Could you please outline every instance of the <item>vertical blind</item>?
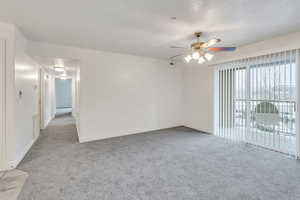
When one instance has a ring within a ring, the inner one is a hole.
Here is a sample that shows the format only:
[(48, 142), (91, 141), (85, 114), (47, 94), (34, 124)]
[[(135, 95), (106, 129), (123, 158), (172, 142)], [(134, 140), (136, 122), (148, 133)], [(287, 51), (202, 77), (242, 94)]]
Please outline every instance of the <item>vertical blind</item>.
[(291, 50), (282, 52), (220, 64), (217, 66), (216, 77), (216, 91), (217, 97), (216, 106), (216, 135), (238, 141), (243, 141), (293, 155), (296, 150), (296, 66), (297, 50)]

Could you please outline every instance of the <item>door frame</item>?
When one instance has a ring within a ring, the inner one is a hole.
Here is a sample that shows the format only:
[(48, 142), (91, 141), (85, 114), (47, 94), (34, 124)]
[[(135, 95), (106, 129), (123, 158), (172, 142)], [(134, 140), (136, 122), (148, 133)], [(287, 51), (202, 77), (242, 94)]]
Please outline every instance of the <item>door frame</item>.
[(299, 48), (296, 52), (296, 62), (295, 60), (296, 66), (296, 121), (295, 119), (296, 123), (296, 158), (299, 159), (300, 159), (300, 113), (299, 109), (300, 95), (300, 68), (299, 70), (300, 64), (300, 53)]
[(0, 76), (1, 74), (0, 83), (0, 171), (4, 170), (8, 168), (7, 153), (6, 131), (6, 40), (0, 38)]
[(39, 78), (40, 76), (39, 83), (39, 112), (40, 118), (39, 116), (40, 120), (40, 128), (41, 130), (44, 129), (44, 82), (43, 84), (44, 78), (44, 70), (42, 66), (41, 65), (39, 72)]

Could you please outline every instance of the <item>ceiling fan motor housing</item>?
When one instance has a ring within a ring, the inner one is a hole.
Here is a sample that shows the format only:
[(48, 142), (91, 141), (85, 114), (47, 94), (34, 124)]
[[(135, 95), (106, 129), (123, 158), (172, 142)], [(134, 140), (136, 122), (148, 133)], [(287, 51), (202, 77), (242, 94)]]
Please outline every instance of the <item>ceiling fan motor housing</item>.
[(192, 43), (191, 46), (192, 49), (197, 50), (201, 49), (201, 46), (206, 42), (194, 42), (196, 43)]
[(201, 49), (201, 45), (205, 44), (203, 43), (205, 42), (200, 42), (199, 39), (202, 34), (202, 32), (195, 32), (194, 34), (197, 38), (197, 42), (191, 44), (191, 48), (195, 50), (197, 50)]
[(194, 34), (198, 39), (202, 34), (202, 32), (195, 32)]

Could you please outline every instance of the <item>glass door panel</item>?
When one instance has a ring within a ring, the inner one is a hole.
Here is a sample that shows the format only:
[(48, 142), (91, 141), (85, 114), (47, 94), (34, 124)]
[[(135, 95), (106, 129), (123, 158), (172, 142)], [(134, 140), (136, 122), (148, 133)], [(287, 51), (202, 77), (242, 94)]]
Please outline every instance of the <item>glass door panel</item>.
[(217, 126), (217, 135), (235, 140), (241, 140), (250, 143), (290, 154), (294, 154), (296, 149), (296, 119), (296, 58), (296, 51), (289, 51), (281, 53), (274, 54), (240, 62), (231, 63), (229, 67), (219, 70), (217, 78), (218, 82), (218, 95), (217, 112), (219, 116)]

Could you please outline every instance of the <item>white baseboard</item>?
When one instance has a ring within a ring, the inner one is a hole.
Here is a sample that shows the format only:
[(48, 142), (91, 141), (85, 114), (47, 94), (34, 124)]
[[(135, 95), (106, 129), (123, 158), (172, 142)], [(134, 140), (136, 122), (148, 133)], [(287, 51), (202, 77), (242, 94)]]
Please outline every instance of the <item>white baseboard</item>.
[(104, 136), (88, 137), (79, 137), (79, 142), (81, 143), (90, 142), (94, 141), (107, 139), (112, 138), (124, 136), (131, 135), (139, 134), (144, 133), (155, 131), (157, 131), (167, 129), (178, 127), (182, 127), (184, 125), (176, 125), (172, 126), (166, 127), (161, 128), (153, 129), (144, 130), (144, 131), (135, 132), (119, 134), (112, 136), (106, 136), (102, 137)]
[(51, 118), (49, 118), (47, 122), (46, 122), (42, 128), (43, 129), (45, 129), (49, 124), (55, 117), (56, 116), (53, 117), (52, 115)]
[(24, 158), (25, 156), (31, 148), (38, 138), (39, 137), (37, 137), (28, 144), (25, 146), (24, 150), (20, 153), (15, 160), (11, 161), (8, 163), (10, 168), (12, 169), (16, 168), (19, 164)]
[(209, 134), (213, 134), (215, 132), (213, 130), (209, 130), (204, 128), (200, 128), (192, 125), (190, 124), (185, 123), (187, 124), (183, 125), (185, 127), (196, 130), (197, 131)]
[(185, 127), (199, 132), (207, 134), (211, 134), (212, 136), (213, 132), (199, 129), (200, 128), (195, 128), (191, 126), (183, 125), (183, 127)]

